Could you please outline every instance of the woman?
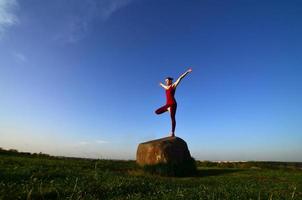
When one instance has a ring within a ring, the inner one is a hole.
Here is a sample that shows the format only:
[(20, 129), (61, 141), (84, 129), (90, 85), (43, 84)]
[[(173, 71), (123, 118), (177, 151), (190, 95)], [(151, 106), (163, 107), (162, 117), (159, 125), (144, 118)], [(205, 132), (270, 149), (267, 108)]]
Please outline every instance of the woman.
[(170, 136), (174, 137), (175, 136), (175, 132), (176, 122), (175, 118), (177, 106), (177, 103), (174, 97), (176, 88), (182, 79), (183, 78), (189, 73), (192, 72), (192, 69), (190, 68), (177, 79), (174, 83), (172, 82), (173, 78), (169, 77), (168, 77), (165, 79), (166, 85), (165, 85), (160, 82), (159, 85), (165, 89), (166, 93), (166, 100), (167, 98), (166, 104), (155, 111), (156, 114), (161, 114), (167, 111), (171, 112), (170, 113), (171, 120), (172, 124), (172, 130)]

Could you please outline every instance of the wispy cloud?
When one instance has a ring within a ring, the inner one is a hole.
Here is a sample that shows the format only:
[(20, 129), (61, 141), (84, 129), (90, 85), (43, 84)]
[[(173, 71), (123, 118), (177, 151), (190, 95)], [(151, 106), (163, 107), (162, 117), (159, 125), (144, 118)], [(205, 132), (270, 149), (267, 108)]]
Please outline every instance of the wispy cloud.
[(89, 144), (89, 143), (85, 141), (82, 141), (78, 143), (80, 146), (85, 146)]
[(96, 6), (100, 8), (100, 13), (103, 20), (106, 20), (113, 14), (118, 10), (125, 6), (131, 2), (133, 1), (131, 0), (108, 0), (104, 1), (99, 1), (100, 5)]
[(84, 38), (88, 33), (91, 28), (91, 24), (95, 21), (105, 21), (109, 19), (114, 13), (127, 5), (134, 0), (89, 0), (83, 1), (76, 0), (72, 2), (73, 6), (66, 12), (64, 17), (57, 19), (62, 21), (62, 18), (67, 19), (64, 24), (64, 29), (62, 29), (60, 33), (55, 36), (55, 40), (62, 40), (68, 43), (74, 43)]
[(81, 141), (75, 144), (77, 146), (88, 146), (88, 145), (90, 146), (100, 144), (105, 144), (109, 143), (109, 141), (103, 140), (96, 140), (92, 141)]
[(100, 144), (109, 143), (108, 141), (102, 140), (97, 140), (96, 143)]
[(27, 61), (27, 57), (22, 53), (18, 52), (12, 52), (12, 56), (14, 57), (17, 62), (22, 63), (26, 62)]
[(14, 25), (18, 22), (18, 19), (15, 12), (18, 7), (18, 3), (17, 0), (0, 0), (0, 39), (2, 38), (4, 33), (5, 33), (6, 29)]

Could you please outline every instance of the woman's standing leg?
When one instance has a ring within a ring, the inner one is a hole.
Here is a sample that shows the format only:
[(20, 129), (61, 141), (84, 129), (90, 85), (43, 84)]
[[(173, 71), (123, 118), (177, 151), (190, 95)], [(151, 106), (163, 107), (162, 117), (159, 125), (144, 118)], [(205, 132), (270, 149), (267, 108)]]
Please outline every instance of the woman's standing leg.
[(174, 137), (175, 135), (176, 120), (175, 118), (177, 106), (177, 104), (174, 104), (169, 107), (169, 108), (171, 120), (172, 126), (172, 131), (171, 136)]

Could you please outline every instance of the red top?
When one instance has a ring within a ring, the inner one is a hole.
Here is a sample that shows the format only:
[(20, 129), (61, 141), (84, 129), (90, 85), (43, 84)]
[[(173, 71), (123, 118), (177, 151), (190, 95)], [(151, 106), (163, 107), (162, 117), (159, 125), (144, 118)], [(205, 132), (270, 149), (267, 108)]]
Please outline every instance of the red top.
[(175, 92), (175, 88), (172, 86), (170, 86), (169, 89), (166, 90), (166, 95), (167, 103), (168, 105), (175, 104), (176, 104), (176, 101), (174, 97)]

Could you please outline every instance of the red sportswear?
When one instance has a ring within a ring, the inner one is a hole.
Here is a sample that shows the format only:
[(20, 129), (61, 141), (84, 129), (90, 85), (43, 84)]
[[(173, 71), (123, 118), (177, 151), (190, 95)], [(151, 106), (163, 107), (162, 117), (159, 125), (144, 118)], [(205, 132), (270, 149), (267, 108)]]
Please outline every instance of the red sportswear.
[(174, 97), (175, 93), (175, 87), (173, 87), (172, 84), (169, 88), (169, 89), (166, 90), (166, 95), (167, 103), (165, 104), (170, 105), (176, 104), (176, 101)]

